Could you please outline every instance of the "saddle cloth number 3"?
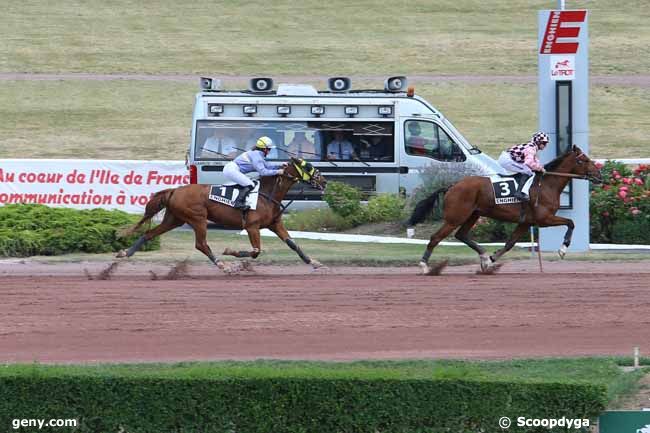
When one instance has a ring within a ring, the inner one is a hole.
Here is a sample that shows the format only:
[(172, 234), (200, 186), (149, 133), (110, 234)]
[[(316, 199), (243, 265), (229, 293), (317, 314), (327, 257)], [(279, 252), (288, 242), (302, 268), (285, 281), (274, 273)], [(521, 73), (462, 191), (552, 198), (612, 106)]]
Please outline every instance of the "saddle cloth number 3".
[(502, 181), (497, 184), (499, 187), (498, 196), (499, 198), (506, 197), (510, 196), (513, 192), (514, 188), (515, 188), (514, 181)]
[(516, 183), (512, 178), (507, 180), (500, 180), (493, 183), (493, 187), (495, 198), (495, 204), (504, 204), (519, 203), (520, 201), (512, 196), (516, 190)]

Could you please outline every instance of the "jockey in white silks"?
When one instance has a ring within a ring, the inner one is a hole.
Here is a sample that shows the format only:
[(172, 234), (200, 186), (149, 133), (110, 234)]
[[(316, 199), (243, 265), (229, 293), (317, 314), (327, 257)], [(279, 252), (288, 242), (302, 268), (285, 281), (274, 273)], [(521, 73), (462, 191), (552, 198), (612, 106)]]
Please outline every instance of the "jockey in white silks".
[(544, 149), (549, 142), (549, 138), (547, 134), (543, 132), (537, 132), (532, 137), (530, 142), (516, 145), (501, 153), (498, 162), (503, 168), (511, 172), (519, 173), (517, 190), (513, 196), (519, 200), (526, 201), (530, 198), (522, 192), (523, 187), (527, 180), (537, 172), (545, 172), (544, 168), (537, 158), (537, 152)]

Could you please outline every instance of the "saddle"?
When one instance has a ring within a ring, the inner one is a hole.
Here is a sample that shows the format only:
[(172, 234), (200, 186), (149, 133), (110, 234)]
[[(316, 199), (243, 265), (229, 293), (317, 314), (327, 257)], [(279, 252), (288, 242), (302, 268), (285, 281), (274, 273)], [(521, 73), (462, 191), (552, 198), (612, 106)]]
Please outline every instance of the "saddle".
[[(209, 199), (212, 201), (234, 207), (234, 203), (241, 192), (242, 186), (241, 186), (233, 182), (219, 185), (211, 185), (209, 195)], [(259, 194), (260, 182), (256, 180), (253, 190), (247, 195), (246, 202), (250, 210), (255, 210), (256, 208)]]

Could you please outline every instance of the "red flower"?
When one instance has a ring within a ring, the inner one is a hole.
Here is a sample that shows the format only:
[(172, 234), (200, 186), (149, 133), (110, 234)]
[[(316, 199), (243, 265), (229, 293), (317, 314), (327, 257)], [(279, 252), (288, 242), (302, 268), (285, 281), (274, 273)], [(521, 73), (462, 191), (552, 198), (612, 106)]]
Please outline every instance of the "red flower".
[(605, 165), (603, 163), (599, 162), (595, 162), (595, 164), (593, 164), (597, 167), (595, 168), (601, 169), (603, 169), (601, 168)]
[(611, 186), (607, 184), (603, 184), (603, 187), (602, 185), (603, 190), (607, 190), (611, 189)]
[(644, 184), (643, 180), (639, 178), (635, 178), (634, 181), (635, 184), (638, 185), (642, 185)]
[(603, 211), (602, 214), (602, 216), (606, 217), (610, 217), (608, 216), (610, 215), (608, 211)]
[(625, 177), (627, 178), (623, 178), (622, 181), (624, 184), (629, 185), (633, 183), (632, 179)]
[(627, 191), (625, 190), (619, 190), (618, 195), (621, 199), (625, 199), (627, 196)]

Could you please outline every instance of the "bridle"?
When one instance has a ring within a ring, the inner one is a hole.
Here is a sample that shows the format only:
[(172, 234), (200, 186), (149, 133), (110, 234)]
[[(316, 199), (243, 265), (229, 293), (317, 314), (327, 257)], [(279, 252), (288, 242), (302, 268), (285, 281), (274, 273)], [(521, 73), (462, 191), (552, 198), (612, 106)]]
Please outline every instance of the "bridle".
[(320, 172), (312, 165), (302, 159), (292, 158), (291, 164), (297, 172), (297, 175), (293, 175), (286, 173), (286, 172), (276, 178), (272, 190), (270, 194), (260, 192), (259, 195), (280, 207), (280, 212), (274, 216), (273, 220), (277, 219), (280, 215), (284, 213), (288, 207), (292, 204), (294, 200), (292, 200), (286, 205), (284, 205), (279, 201), (274, 198), (276, 189), (282, 184), (284, 178), (289, 179), (294, 183), (297, 182), (302, 182), (310, 184), (313, 187), (321, 190), (323, 189), (317, 181), (320, 177)]
[(320, 178), (320, 173), (313, 165), (306, 161), (302, 159), (292, 158), (291, 164), (295, 169), (297, 171), (297, 175), (293, 176), (285, 173), (285, 176), (289, 177), (295, 182), (302, 182), (310, 184), (312, 187), (323, 190), (318, 181)]
[[(550, 171), (546, 171), (541, 175), (544, 176), (549, 175), (563, 177), (573, 178), (578, 179), (587, 180), (594, 183), (602, 183), (602, 178), (600, 179), (590, 174), (582, 175), (571, 173), (563, 173)], [(590, 161), (586, 155), (581, 152), (575, 156), (576, 165), (582, 165)], [(584, 156), (587, 159), (580, 158)]]

